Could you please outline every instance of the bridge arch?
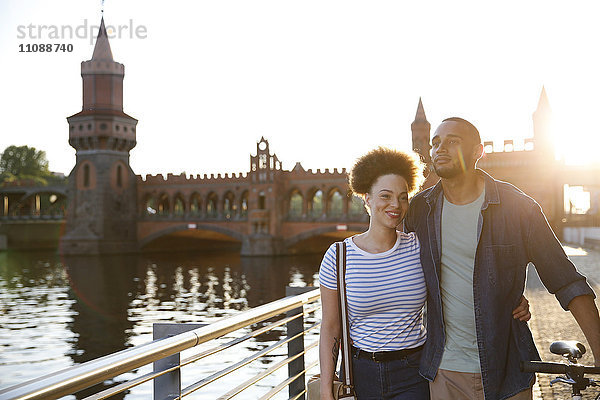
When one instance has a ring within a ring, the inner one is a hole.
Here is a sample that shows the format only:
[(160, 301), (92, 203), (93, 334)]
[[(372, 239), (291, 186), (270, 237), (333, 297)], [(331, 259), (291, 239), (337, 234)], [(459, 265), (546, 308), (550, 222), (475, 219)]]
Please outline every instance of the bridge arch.
[(367, 213), (363, 199), (355, 195), (351, 195), (349, 200), (348, 207), (348, 218), (359, 218), (363, 217), (367, 215)]
[(157, 214), (160, 215), (169, 215), (171, 210), (170, 209), (170, 200), (168, 194), (164, 192), (163, 192), (158, 196), (157, 209)]
[(64, 216), (67, 203), (67, 196), (65, 188), (44, 187), (40, 187), (27, 190), (21, 197), (13, 197), (12, 201), (9, 201), (10, 196), (0, 196), (3, 198), (2, 211), (0, 215), (7, 215), (12, 214), (22, 216), (49, 216), (60, 217)]
[(193, 216), (200, 216), (202, 213), (202, 204), (203, 204), (201, 196), (198, 192), (193, 192), (190, 197), (189, 204), (189, 213)]
[(223, 216), (227, 219), (231, 219), (236, 217), (237, 209), (235, 202), (235, 197), (232, 191), (227, 191), (223, 196), (222, 204)]
[(42, 187), (37, 190), (32, 191), (28, 191), (21, 197), (20, 201), (24, 202), (28, 201), (35, 196), (46, 195), (50, 196), (54, 195), (58, 197), (65, 198), (67, 197), (66, 191), (58, 191), (50, 189), (46, 189)]
[(218, 197), (216, 193), (214, 192), (210, 192), (207, 196), (206, 200), (206, 204), (205, 215), (209, 218), (217, 218), (218, 216)]
[(339, 240), (352, 235), (356, 233), (363, 232), (367, 229), (367, 226), (358, 224), (351, 224), (346, 226), (347, 229), (343, 230), (338, 230), (337, 226), (331, 225), (320, 227), (308, 230), (300, 233), (285, 240), (284, 243), (285, 248), (289, 248), (303, 241), (311, 238), (317, 236), (330, 233), (339, 233)]
[(24, 198), (29, 197), (32, 195), (48, 193), (67, 197), (67, 191), (66, 187), (48, 186), (38, 187), (30, 188), (26, 189), (25, 193)]
[(249, 201), (249, 192), (248, 190), (244, 190), (241, 195), (240, 197), (239, 204), (239, 214), (241, 218), (247, 218), (248, 213)]
[(344, 214), (347, 209), (345, 204), (346, 200), (341, 189), (335, 186), (330, 188), (328, 192), (325, 204), (326, 208), (326, 214), (328, 218), (333, 218), (340, 217)]
[(141, 249), (155, 240), (168, 235), (171, 234), (188, 230), (213, 232), (230, 237), (240, 242), (242, 242), (244, 238), (243, 234), (234, 230), (224, 227), (207, 224), (196, 224), (196, 229), (190, 229), (188, 224), (180, 224), (168, 227), (160, 230), (140, 239), (138, 243), (139, 248)]
[(140, 213), (142, 215), (155, 215), (157, 212), (157, 201), (156, 196), (152, 193), (145, 193), (142, 198), (141, 208)]
[(306, 208), (305, 197), (300, 190), (296, 187), (291, 189), (286, 197), (285, 203), (287, 215), (289, 219), (300, 219), (304, 215)]
[(181, 216), (185, 215), (185, 213), (187, 209), (184, 197), (181, 193), (182, 192), (178, 192), (174, 195), (173, 200), (173, 215), (181, 217)]
[(306, 199), (307, 203), (307, 212), (308, 216), (312, 219), (317, 219), (321, 218), (324, 212), (324, 206), (325, 196), (323, 192), (320, 188), (314, 187), (309, 190), (308, 195)]

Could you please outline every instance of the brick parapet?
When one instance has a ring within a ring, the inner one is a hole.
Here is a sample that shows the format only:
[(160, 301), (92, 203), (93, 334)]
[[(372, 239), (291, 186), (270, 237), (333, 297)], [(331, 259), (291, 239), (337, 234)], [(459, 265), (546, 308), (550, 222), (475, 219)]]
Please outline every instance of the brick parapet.
[(338, 168), (334, 168), (332, 172), (328, 167), (323, 171), (318, 168), (315, 172), (311, 169), (306, 170), (302, 169), (295, 169), (291, 171), (284, 171), (284, 174), (292, 179), (305, 178), (313, 178), (317, 177), (330, 178), (338, 177), (336, 178), (346, 178), (347, 176), (346, 168), (342, 168), (340, 172)]
[(233, 173), (230, 175), (227, 173), (223, 174), (205, 174), (202, 176), (199, 174), (188, 177), (184, 174), (175, 175), (168, 172), (166, 179), (163, 174), (140, 176), (142, 175), (137, 175), (138, 184), (142, 186), (152, 186), (157, 185), (164, 186), (179, 185), (228, 184), (232, 184), (249, 183), (249, 175), (245, 173)]

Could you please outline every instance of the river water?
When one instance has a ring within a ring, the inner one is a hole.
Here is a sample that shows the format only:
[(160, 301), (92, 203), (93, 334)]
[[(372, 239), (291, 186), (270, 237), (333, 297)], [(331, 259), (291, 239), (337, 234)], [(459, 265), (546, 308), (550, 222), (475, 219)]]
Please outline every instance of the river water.
[[(286, 286), (316, 285), (321, 254), (285, 257), (240, 257), (238, 253), (207, 254), (193, 253), (159, 253), (96, 257), (61, 257), (54, 253), (40, 252), (1, 252), (0, 257), (0, 389), (114, 352), (152, 340), (152, 324), (158, 322), (206, 323), (284, 297)], [(183, 387), (221, 368), (225, 362), (239, 360), (285, 335), (285, 327), (217, 357), (200, 361), (182, 371)], [(281, 350), (221, 383), (210, 384), (203, 392), (199, 391), (189, 398), (210, 399), (229, 389), (246, 377), (265, 369), (288, 350), (284, 346)], [(252, 398), (286, 378), (287, 368), (283, 368), (275, 377), (260, 384), (239, 398)], [(151, 398), (152, 387), (150, 383), (113, 398), (140, 399)], [(114, 380), (121, 381), (150, 371), (149, 366)], [(280, 398), (287, 398), (286, 389)], [(76, 396), (90, 395), (89, 391)]]

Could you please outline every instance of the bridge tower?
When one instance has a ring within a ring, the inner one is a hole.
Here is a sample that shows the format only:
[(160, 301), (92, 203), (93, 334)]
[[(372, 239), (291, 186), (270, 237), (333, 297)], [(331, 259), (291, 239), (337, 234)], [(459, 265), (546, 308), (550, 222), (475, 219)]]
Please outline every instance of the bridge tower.
[(537, 184), (531, 191), (531, 195), (540, 203), (549, 222), (556, 234), (560, 237), (562, 233), (561, 222), (564, 216), (564, 183), (559, 179), (561, 166), (556, 159), (556, 150), (554, 142), (553, 116), (548, 97), (543, 86), (541, 92), (537, 107), (532, 115), (533, 123), (533, 134), (534, 150), (532, 155), (534, 158), (535, 180)]
[(552, 112), (548, 98), (544, 87), (543, 86), (538, 103), (538, 105), (532, 116), (533, 120), (534, 140), (534, 149), (540, 158), (552, 158), (548, 161), (554, 160), (555, 155), (554, 140), (552, 126)]
[(423, 162), (429, 164), (431, 160), (430, 155), (430, 134), (431, 124), (427, 121), (421, 98), (420, 97), (414, 121), (411, 124), (413, 150), (420, 155)]
[(136, 177), (129, 165), (129, 152), (136, 144), (136, 130), (137, 120), (123, 112), (123, 89), (124, 65), (114, 61), (105, 26), (102, 18), (92, 58), (81, 63), (81, 73), (83, 81), (83, 110), (67, 118), (69, 126), (69, 144), (76, 149), (76, 164), (69, 176), (68, 205), (66, 221), (66, 231), (61, 243), (61, 251), (66, 254), (94, 254), (130, 252), (137, 250), (136, 233)]
[(280, 233), (281, 221), (283, 217), (283, 211), (277, 199), (280, 198), (279, 193), (283, 191), (282, 187), (283, 183), (281, 178), (282, 172), (281, 164), (276, 155), (270, 153), (268, 142), (263, 136), (257, 144), (256, 156), (250, 156), (250, 177), (252, 189), (249, 198), (249, 210), (248, 220), (250, 233), (243, 239), (241, 255), (272, 255), (283, 254), (284, 248)]

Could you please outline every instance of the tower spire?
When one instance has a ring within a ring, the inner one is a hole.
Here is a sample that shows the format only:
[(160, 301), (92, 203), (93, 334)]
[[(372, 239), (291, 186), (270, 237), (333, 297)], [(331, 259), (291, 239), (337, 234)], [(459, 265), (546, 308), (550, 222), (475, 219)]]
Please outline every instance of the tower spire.
[(547, 94), (546, 93), (545, 88), (546, 87), (542, 86), (542, 90), (540, 96), (537, 107), (536, 112), (539, 111), (551, 112), (551, 109)]
[(431, 124), (427, 121), (421, 97), (420, 96), (415, 118), (411, 125), (413, 150), (420, 155), (421, 159), (426, 163), (430, 163), (430, 151), (431, 147), (429, 143), (430, 141), (430, 134)]
[(100, 61), (114, 61), (108, 38), (108, 37), (103, 17), (102, 16), (100, 26), (96, 42), (91, 60)]
[(422, 98), (420, 96), (416, 114), (415, 117), (415, 121), (427, 121), (424, 109), (422, 102)]
[(534, 142), (535, 147), (543, 157), (554, 157), (554, 146), (552, 112), (546, 91), (543, 85), (537, 107), (533, 114)]

